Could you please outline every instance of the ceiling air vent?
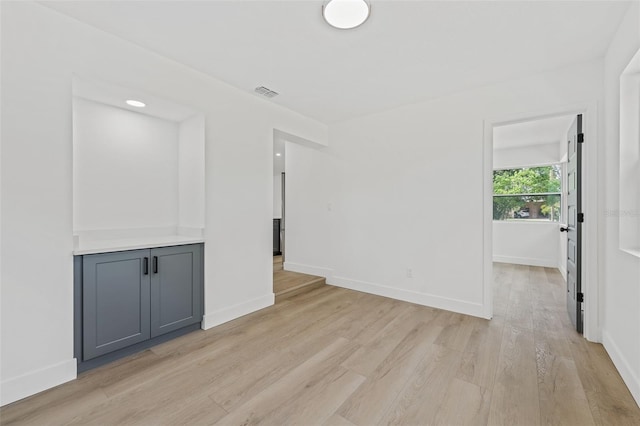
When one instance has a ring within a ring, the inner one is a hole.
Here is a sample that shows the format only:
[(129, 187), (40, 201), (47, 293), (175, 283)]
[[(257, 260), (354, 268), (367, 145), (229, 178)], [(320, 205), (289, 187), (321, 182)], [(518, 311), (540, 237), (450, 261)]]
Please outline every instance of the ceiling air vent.
[(263, 86), (260, 86), (255, 88), (255, 92), (268, 98), (272, 98), (278, 95), (278, 93), (268, 88)]

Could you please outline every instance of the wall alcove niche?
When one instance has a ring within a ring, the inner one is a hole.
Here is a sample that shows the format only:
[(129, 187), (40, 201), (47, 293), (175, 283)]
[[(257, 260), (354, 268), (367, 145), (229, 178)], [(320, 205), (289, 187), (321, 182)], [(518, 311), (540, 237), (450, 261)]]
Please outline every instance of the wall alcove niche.
[[(74, 75), (73, 84), (73, 216), (74, 255), (145, 247), (195, 243), (203, 241), (205, 197), (204, 188), (204, 115), (196, 110), (135, 90)], [(126, 101), (132, 99), (144, 102), (147, 106), (140, 108), (127, 105)]]
[(634, 56), (620, 77), (620, 163), (619, 208), (617, 214), (619, 218), (619, 239), (620, 249), (635, 256), (640, 257), (640, 189), (640, 139), (640, 49)]

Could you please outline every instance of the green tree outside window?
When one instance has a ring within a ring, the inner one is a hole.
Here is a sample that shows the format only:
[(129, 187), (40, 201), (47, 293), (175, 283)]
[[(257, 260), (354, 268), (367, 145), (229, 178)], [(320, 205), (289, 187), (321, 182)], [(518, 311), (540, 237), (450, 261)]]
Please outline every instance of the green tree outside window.
[(493, 177), (494, 198), (493, 209), (493, 220), (530, 219), (560, 221), (560, 215), (561, 177), (562, 169), (560, 165), (551, 165), (551, 166), (498, 170), (494, 170)]

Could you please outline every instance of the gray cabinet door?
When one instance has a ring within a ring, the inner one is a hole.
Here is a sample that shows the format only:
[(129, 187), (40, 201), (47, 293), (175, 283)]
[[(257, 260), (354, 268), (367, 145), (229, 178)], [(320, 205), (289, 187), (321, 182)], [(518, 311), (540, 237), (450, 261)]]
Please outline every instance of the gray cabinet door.
[(202, 246), (197, 244), (151, 249), (151, 338), (202, 321)]
[(83, 256), (83, 359), (87, 360), (145, 340), (150, 338), (150, 296), (149, 250), (134, 250), (134, 251), (89, 255)]

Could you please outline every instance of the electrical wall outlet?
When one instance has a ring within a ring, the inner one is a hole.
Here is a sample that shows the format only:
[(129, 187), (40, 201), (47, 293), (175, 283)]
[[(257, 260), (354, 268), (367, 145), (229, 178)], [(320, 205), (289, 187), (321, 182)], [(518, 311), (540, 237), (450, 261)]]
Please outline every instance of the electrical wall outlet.
[(413, 270), (411, 268), (407, 268), (406, 271), (406, 277), (409, 278), (413, 278)]

